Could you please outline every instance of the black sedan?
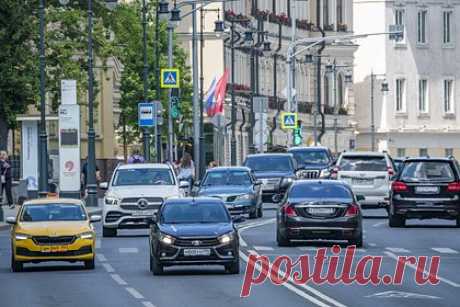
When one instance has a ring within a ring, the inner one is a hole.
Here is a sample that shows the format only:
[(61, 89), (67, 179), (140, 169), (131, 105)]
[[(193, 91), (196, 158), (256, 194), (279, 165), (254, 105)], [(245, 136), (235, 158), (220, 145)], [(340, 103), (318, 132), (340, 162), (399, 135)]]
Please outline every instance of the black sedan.
[(294, 183), (288, 191), (277, 213), (277, 242), (279, 246), (289, 246), (292, 240), (314, 240), (318, 239), (329, 240), (347, 240), (350, 244), (359, 247), (363, 246), (362, 217), (361, 210), (358, 202), (362, 197), (355, 197), (350, 187), (346, 184), (339, 181), (327, 180), (301, 180)]
[(251, 219), (263, 216), (261, 186), (260, 182), (255, 179), (249, 168), (243, 167), (217, 167), (208, 170), (205, 175), (202, 181), (198, 183), (198, 187), (197, 196), (203, 196), (214, 197), (222, 199), (230, 213), (239, 215), (244, 214), (248, 214)]
[[(155, 275), (162, 275), (164, 266), (181, 265), (224, 265), (227, 272), (233, 274), (239, 274), (239, 242), (237, 230), (229, 213), (222, 201), (215, 198), (179, 198), (175, 199), (168, 199), (153, 218), (150, 230), (150, 271)], [(235, 223), (242, 217), (236, 217)]]

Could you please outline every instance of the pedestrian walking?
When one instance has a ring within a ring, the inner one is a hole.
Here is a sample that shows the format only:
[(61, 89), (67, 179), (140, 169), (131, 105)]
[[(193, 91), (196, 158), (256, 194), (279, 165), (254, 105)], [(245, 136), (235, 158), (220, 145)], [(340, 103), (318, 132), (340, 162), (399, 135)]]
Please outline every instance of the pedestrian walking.
[[(81, 168), (81, 194), (83, 198), (86, 194), (86, 190), (88, 173), (88, 160), (86, 157), (85, 160)], [(96, 166), (96, 181), (98, 182), (101, 180), (100, 171), (97, 165)]]
[(215, 161), (211, 161), (208, 166), (208, 169), (212, 169), (213, 168), (218, 167), (218, 163)]
[(195, 172), (195, 168), (194, 163), (190, 154), (186, 152), (183, 156), (180, 162), (178, 170), (178, 178), (179, 180), (188, 181), (190, 184), (190, 188), (193, 184)]
[(8, 204), (10, 208), (14, 208), (14, 204), (12, 194), (12, 173), (11, 164), (9, 160), (8, 159), (8, 155), (6, 151), (0, 151), (0, 179), (1, 185), (0, 194), (0, 198), (2, 198), (4, 192), (7, 200), (7, 204)]

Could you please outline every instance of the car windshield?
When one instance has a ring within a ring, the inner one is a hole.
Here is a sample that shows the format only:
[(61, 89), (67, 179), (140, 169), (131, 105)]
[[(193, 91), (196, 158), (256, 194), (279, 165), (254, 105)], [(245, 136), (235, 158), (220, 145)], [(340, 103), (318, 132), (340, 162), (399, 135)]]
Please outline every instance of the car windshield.
[(162, 222), (168, 224), (182, 224), (205, 223), (229, 223), (230, 219), (225, 208), (222, 204), (211, 202), (206, 203), (202, 202), (195, 203), (189, 202), (191, 203), (172, 203), (165, 205), (162, 211)]
[(81, 205), (65, 204), (54, 203), (52, 204), (36, 204), (24, 205), (24, 207), (21, 216), (21, 221), (28, 222), (60, 221), (83, 221), (87, 219), (86, 214)]
[(415, 161), (413, 162), (408, 162), (404, 164), (401, 174), (400, 179), (404, 181), (436, 181), (451, 182), (455, 180), (455, 177), (452, 168), (448, 162), (432, 161)]
[(384, 156), (345, 156), (341, 159), (339, 167), (341, 171), (370, 171), (383, 172), (387, 171), (387, 164), (386, 160)]
[(326, 151), (318, 150), (294, 150), (296, 151), (292, 151), (292, 153), (297, 162), (301, 165), (318, 164), (328, 164), (330, 161), (329, 156)]
[(117, 170), (112, 184), (114, 186), (124, 186), (147, 185), (174, 185), (174, 181), (173, 176), (169, 169), (139, 168), (141, 169), (121, 169)]
[(247, 171), (212, 171), (207, 174), (204, 180), (203, 185), (210, 186), (233, 185), (250, 185), (252, 184), (250, 176)]
[(261, 172), (265, 171), (267, 172), (271, 171), (278, 172), (276, 171), (283, 172), (292, 172), (294, 168), (290, 159), (288, 156), (265, 156), (263, 157), (252, 157), (247, 159), (245, 165), (251, 169), (256, 172)]
[(318, 184), (307, 183), (303, 184), (297, 184), (293, 185), (289, 193), (289, 197), (298, 198), (303, 198), (314, 199), (318, 198), (325, 199), (345, 199), (351, 201), (353, 200), (353, 196), (349, 189), (342, 185), (338, 184)]

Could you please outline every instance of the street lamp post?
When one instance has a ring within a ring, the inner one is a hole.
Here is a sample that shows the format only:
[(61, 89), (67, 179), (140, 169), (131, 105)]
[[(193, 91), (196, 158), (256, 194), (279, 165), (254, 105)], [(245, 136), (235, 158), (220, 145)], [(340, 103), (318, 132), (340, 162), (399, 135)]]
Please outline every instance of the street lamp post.
[[(146, 19), (147, 8), (145, 0), (142, 0), (142, 16), (143, 38), (143, 96), (144, 102), (147, 102), (148, 90), (148, 76), (149, 70), (148, 72), (147, 51), (147, 17)], [(143, 153), (145, 161), (150, 161), (150, 149), (149, 132), (148, 128), (144, 127), (143, 130)]]
[[(371, 80), (370, 79), (371, 85), (371, 90), (370, 105), (371, 111), (370, 109), (371, 115), (371, 151), (375, 151), (375, 125), (374, 104), (374, 89), (375, 81), (378, 76), (385, 76), (385, 74), (376, 74), (372, 71), (370, 76)], [(388, 84), (385, 79), (382, 84), (381, 91), (383, 93), (385, 93), (389, 91), (388, 86)]]
[(48, 190), (48, 164), (47, 141), (46, 118), (46, 103), (45, 84), (46, 80), (45, 75), (45, 0), (40, 0), (39, 7), (39, 30), (40, 34), (39, 49), (39, 58), (40, 80), (40, 147), (39, 172), (39, 197), (46, 197)]

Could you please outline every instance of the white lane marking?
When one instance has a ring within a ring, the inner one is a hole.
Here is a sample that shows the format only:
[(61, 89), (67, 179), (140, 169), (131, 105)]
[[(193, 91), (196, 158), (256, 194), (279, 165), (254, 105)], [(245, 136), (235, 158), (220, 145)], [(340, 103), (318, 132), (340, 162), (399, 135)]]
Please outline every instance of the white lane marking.
[(139, 299), (144, 299), (143, 295), (140, 293), (135, 289), (131, 287), (127, 287), (125, 288), (134, 298)]
[(372, 225), (372, 227), (378, 227), (387, 223), (389, 222), (386, 221), (382, 221), (384, 222), (380, 222)]
[(273, 247), (263, 246), (253, 246), (254, 249), (260, 251), (273, 251), (274, 249)]
[(459, 252), (450, 248), (446, 248), (438, 247), (436, 248), (430, 248), (433, 250), (440, 253), (449, 254), (458, 254)]
[(109, 264), (107, 263), (103, 263), (102, 265), (108, 273), (112, 273), (115, 272), (114, 268)]
[[(460, 288), (460, 284), (454, 282), (448, 279), (442, 277), (438, 275), (437, 278), (441, 281), (454, 287), (459, 288)], [(390, 252), (384, 252), (386, 255), (395, 260), (398, 261), (398, 256)], [(417, 271), (417, 266), (406, 262), (406, 266), (407, 266)], [(430, 273), (425, 270), (422, 272), (426, 275), (428, 275)]]
[(101, 245), (101, 240), (100, 239), (96, 239), (96, 243), (95, 246), (96, 244), (96, 249), (100, 249), (102, 244)]
[(314, 247), (298, 247), (299, 250), (304, 251), (315, 251), (318, 249)]
[(239, 240), (240, 246), (245, 247), (247, 247), (247, 244), (243, 238), (239, 235)]
[(119, 249), (119, 253), (137, 253), (139, 252), (138, 248), (119, 248), (118, 251)]
[(111, 274), (112, 279), (119, 285), (124, 286), (128, 285), (127, 284), (127, 282), (123, 280), (120, 276), (121, 275), (115, 274)]
[(141, 303), (146, 307), (156, 307), (154, 304), (148, 301), (145, 301)]
[(384, 292), (377, 293), (370, 295), (364, 297), (369, 298), (406, 298), (425, 299), (441, 299), (440, 297), (434, 296), (415, 293), (406, 292), (398, 291), (386, 291)]
[(378, 245), (375, 243), (368, 243), (369, 246), (374, 247)]
[(409, 253), (410, 251), (406, 249), (402, 248), (392, 247), (386, 247), (385, 249), (391, 252), (396, 253)]
[(106, 262), (107, 261), (106, 257), (102, 254), (96, 254), (96, 256), (98, 260), (98, 261), (102, 262)]

